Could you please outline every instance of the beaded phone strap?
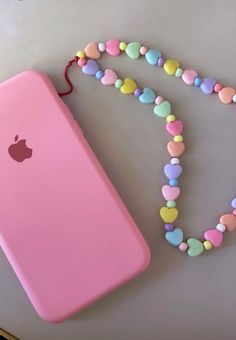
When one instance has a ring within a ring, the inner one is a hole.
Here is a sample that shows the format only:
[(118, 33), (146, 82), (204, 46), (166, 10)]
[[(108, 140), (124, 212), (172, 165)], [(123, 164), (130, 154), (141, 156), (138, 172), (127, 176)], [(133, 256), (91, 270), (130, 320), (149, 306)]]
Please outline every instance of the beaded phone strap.
[(171, 105), (168, 101), (161, 96), (157, 96), (152, 88), (139, 88), (134, 80), (129, 78), (119, 79), (116, 73), (110, 69), (101, 70), (96, 60), (100, 58), (102, 53), (105, 52), (112, 56), (117, 56), (124, 52), (132, 59), (138, 59), (141, 55), (151, 65), (163, 68), (168, 75), (173, 75), (183, 80), (185, 84), (200, 88), (204, 94), (209, 94), (216, 93), (221, 102), (225, 104), (236, 102), (236, 90), (231, 87), (224, 87), (218, 82), (212, 78), (208, 77), (201, 78), (196, 71), (188, 69), (183, 70), (178, 61), (171, 59), (165, 59), (159, 50), (153, 49), (149, 49), (138, 42), (126, 43), (113, 38), (105, 43), (102, 42), (98, 43), (92, 42), (87, 45), (84, 50), (78, 51), (75, 57), (69, 61), (65, 68), (64, 74), (70, 90), (59, 94), (61, 97), (70, 93), (73, 91), (73, 85), (68, 76), (68, 69), (76, 62), (81, 69), (83, 73), (90, 76), (94, 76), (104, 85), (111, 85), (116, 87), (123, 94), (133, 94), (141, 104), (154, 104), (154, 114), (166, 120), (166, 129), (172, 138), (167, 145), (167, 149), (171, 158), (169, 163), (164, 166), (164, 173), (168, 180), (168, 183), (162, 187), (162, 193), (167, 205), (160, 208), (160, 216), (164, 223), (165, 238), (168, 243), (176, 247), (183, 252), (187, 252), (189, 256), (194, 257), (202, 254), (204, 250), (208, 250), (219, 247), (223, 240), (223, 233), (226, 231), (232, 231), (236, 229), (236, 198), (233, 199), (231, 203), (233, 210), (231, 213), (227, 213), (221, 216), (215, 228), (208, 229), (204, 233), (202, 241), (192, 237), (185, 240), (182, 229), (173, 225), (178, 217), (179, 213), (176, 205), (176, 201), (180, 194), (180, 190), (178, 179), (182, 172), (182, 168), (179, 157), (183, 154), (185, 147), (183, 140), (183, 122), (179, 120), (173, 115)]

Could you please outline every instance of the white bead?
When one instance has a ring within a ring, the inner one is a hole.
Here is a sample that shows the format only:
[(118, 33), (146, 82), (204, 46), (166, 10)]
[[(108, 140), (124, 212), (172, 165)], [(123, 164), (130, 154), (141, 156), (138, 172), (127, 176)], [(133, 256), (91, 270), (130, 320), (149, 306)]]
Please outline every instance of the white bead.
[(235, 94), (232, 99), (234, 103), (235, 101), (236, 103), (236, 94)]
[(171, 163), (172, 165), (177, 164), (179, 164), (180, 163), (179, 158), (175, 158), (177, 157), (171, 159)]
[(216, 229), (221, 232), (223, 233), (226, 229), (226, 226), (223, 224), (219, 223), (218, 225), (217, 223)]
[(106, 47), (104, 43), (100, 42), (98, 45), (98, 48), (100, 52), (104, 52), (106, 48)]

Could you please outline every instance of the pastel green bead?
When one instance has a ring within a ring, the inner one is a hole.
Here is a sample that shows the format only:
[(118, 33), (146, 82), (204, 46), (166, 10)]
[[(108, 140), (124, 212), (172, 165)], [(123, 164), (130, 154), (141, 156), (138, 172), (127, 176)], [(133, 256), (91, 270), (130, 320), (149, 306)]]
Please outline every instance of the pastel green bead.
[(182, 77), (183, 71), (183, 69), (181, 68), (177, 68), (177, 69), (175, 73), (175, 77), (179, 78)]
[(119, 79), (117, 79), (115, 83), (115, 87), (118, 89), (120, 89), (123, 84), (123, 80)]
[(138, 42), (133, 42), (129, 43), (126, 47), (125, 52), (131, 59), (138, 59), (140, 56), (140, 52), (141, 44)]
[(154, 113), (158, 116), (164, 118), (165, 118), (169, 115), (171, 114), (171, 104), (167, 101), (166, 100), (164, 101), (160, 104), (155, 106), (154, 109)]
[(190, 257), (194, 257), (198, 256), (204, 251), (204, 247), (202, 243), (198, 240), (194, 238), (189, 238), (187, 241), (187, 243), (189, 247), (187, 252)]
[(166, 204), (168, 208), (172, 208), (176, 207), (176, 202), (172, 200), (169, 201), (168, 200)]

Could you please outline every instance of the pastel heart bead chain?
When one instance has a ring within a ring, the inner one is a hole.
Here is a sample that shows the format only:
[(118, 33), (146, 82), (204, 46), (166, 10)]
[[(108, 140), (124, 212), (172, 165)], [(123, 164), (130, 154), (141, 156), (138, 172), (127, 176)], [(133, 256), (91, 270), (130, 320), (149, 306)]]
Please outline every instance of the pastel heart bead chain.
[(170, 162), (164, 166), (163, 171), (169, 182), (162, 187), (162, 195), (166, 201), (166, 205), (160, 208), (160, 216), (164, 223), (164, 235), (167, 242), (173, 246), (178, 248), (181, 252), (185, 252), (191, 257), (195, 257), (211, 249), (219, 247), (223, 241), (223, 236), (225, 231), (232, 231), (236, 229), (236, 197), (231, 201), (232, 211), (222, 215), (216, 225), (205, 231), (201, 240), (192, 237), (185, 239), (182, 228), (175, 225), (179, 212), (176, 206), (176, 202), (181, 192), (178, 180), (182, 173), (182, 168), (179, 157), (185, 152), (185, 145), (183, 135), (184, 126), (182, 121), (177, 119), (173, 113), (170, 102), (159, 95), (157, 96), (154, 90), (150, 88), (139, 88), (134, 80), (129, 78), (120, 79), (114, 70), (109, 69), (101, 70), (97, 61), (105, 51), (109, 56), (119, 56), (122, 52), (130, 58), (135, 60), (142, 56), (146, 61), (150, 65), (161, 68), (169, 75), (182, 79), (184, 83), (200, 89), (205, 94), (217, 94), (220, 101), (225, 104), (236, 103), (236, 90), (232, 87), (224, 87), (221, 83), (210, 77), (200, 77), (197, 71), (189, 69), (183, 69), (178, 61), (173, 59), (165, 59), (160, 51), (156, 49), (149, 49), (136, 41), (128, 43), (117, 39), (113, 39), (103, 43), (90, 42), (83, 50), (79, 50), (74, 57), (68, 63), (65, 69), (65, 77), (70, 88), (67, 92), (59, 93), (60, 97), (66, 95), (73, 91), (73, 86), (68, 76), (68, 69), (72, 64), (77, 63), (85, 75), (93, 76), (106, 86), (114, 86), (123, 94), (135, 95), (141, 104), (150, 104), (154, 105), (153, 111), (156, 116), (166, 120), (165, 124), (166, 130), (172, 139), (167, 144), (167, 150), (170, 156)]

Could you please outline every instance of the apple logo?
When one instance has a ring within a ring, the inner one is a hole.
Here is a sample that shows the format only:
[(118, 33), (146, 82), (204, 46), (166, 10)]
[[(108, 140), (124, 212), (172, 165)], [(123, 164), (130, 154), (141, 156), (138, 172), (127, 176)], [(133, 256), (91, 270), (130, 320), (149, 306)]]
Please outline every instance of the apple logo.
[(27, 146), (26, 144), (26, 140), (24, 139), (19, 140), (18, 137), (18, 135), (16, 135), (15, 138), (15, 143), (10, 145), (8, 149), (8, 152), (12, 159), (13, 159), (18, 162), (23, 162), (24, 160), (32, 157), (32, 149)]

